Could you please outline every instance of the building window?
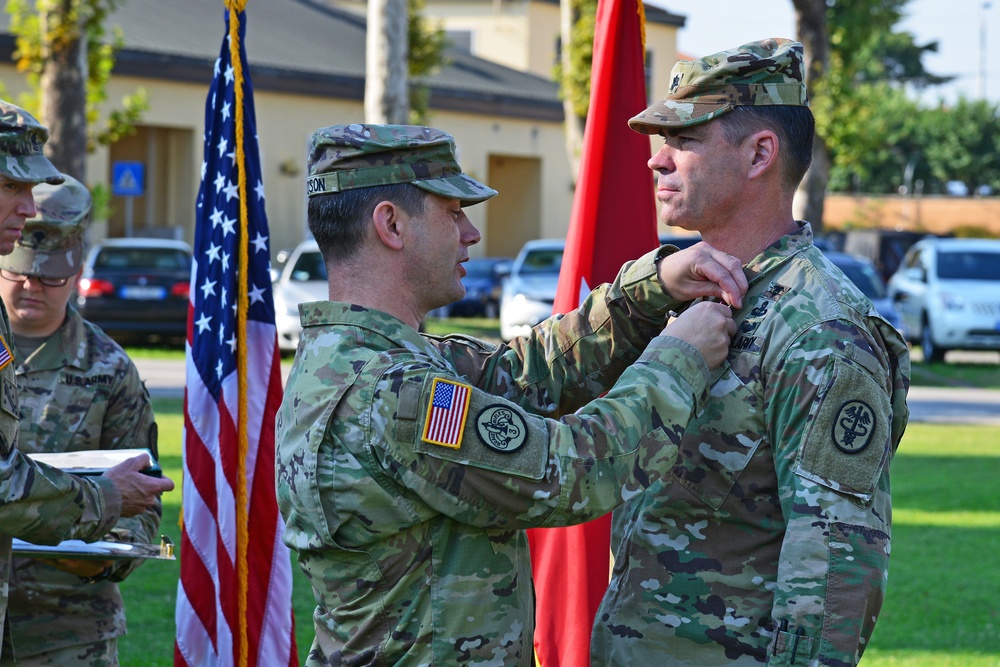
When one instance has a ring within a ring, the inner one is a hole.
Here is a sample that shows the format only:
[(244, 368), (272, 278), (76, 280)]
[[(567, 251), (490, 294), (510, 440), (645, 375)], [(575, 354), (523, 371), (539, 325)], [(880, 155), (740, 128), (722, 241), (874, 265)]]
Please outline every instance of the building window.
[(445, 35), (446, 39), (457, 49), (468, 53), (472, 53), (473, 34), (471, 30), (446, 30)]

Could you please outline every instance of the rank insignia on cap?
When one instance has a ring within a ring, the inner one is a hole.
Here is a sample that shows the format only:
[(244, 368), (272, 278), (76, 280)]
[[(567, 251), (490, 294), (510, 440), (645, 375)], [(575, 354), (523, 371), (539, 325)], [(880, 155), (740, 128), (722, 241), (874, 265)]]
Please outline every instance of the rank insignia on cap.
[(857, 400), (853, 400), (845, 403), (841, 406), (832, 426), (832, 436), (835, 444), (842, 451), (849, 454), (855, 454), (865, 449), (870, 442), (875, 431), (876, 419), (875, 413), (867, 403)]
[(431, 390), (431, 400), (428, 407), (423, 433), (421, 439), (428, 443), (456, 449), (460, 448), (467, 416), (472, 387), (464, 384), (441, 378), (434, 378)]

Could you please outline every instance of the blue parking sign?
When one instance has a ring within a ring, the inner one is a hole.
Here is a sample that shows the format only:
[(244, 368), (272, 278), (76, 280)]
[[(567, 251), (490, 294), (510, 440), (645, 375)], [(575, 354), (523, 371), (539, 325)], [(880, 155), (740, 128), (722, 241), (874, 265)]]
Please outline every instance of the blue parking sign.
[(132, 161), (115, 161), (112, 166), (112, 194), (116, 196), (142, 196), (144, 192), (144, 163)]

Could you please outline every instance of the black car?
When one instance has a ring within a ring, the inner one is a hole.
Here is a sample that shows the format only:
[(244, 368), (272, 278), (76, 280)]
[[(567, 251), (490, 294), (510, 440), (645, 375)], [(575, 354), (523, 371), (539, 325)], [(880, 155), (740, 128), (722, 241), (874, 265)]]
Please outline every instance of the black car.
[(100, 327), (120, 342), (131, 342), (136, 339), (146, 342), (182, 342), (186, 336), (187, 318), (192, 261), (192, 251), (189, 245), (181, 241), (146, 238), (108, 239), (94, 245), (87, 254), (82, 275), (73, 302), (84, 318)]
[(453, 316), (479, 316), (494, 318), (498, 317), (503, 274), (508, 273), (513, 258), (502, 257), (484, 257), (480, 258), (472, 258), (464, 264), (467, 274), (462, 281), (467, 293), (463, 299), (450, 305), (449, 314)]

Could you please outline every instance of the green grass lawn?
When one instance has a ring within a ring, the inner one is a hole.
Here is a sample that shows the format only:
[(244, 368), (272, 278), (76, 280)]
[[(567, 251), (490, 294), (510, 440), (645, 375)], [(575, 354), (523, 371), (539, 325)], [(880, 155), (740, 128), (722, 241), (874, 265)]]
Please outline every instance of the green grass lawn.
[[(1000, 472), (1000, 427), (914, 424), (909, 426), (893, 466), (894, 527), (888, 596), (871, 644), (862, 663), (869, 667), (1000, 667), (1000, 568), (996, 567), (1000, 545), (1000, 495), (996, 491)], [(179, 562), (154, 561), (147, 564), (123, 584), (130, 633), (119, 642), (122, 666), (172, 666), (174, 615)], [(180, 481), (182, 413), (179, 400), (154, 400), (160, 431), (161, 465), (176, 483)], [(312, 595), (301, 573), (293, 566), (296, 635), (300, 657), (304, 658), (312, 638)], [(180, 485), (164, 498), (163, 532), (179, 543)]]

